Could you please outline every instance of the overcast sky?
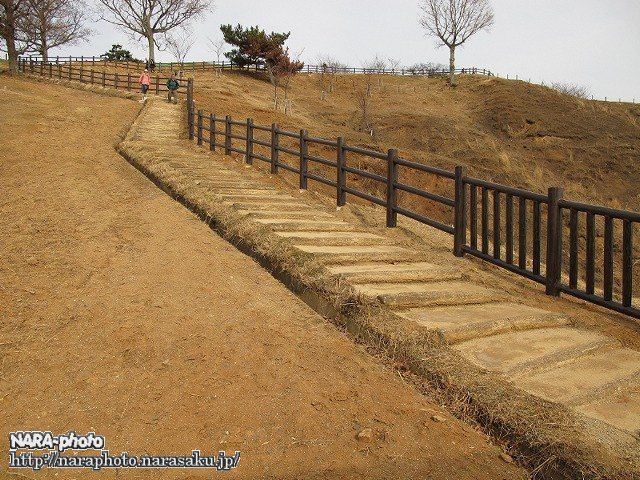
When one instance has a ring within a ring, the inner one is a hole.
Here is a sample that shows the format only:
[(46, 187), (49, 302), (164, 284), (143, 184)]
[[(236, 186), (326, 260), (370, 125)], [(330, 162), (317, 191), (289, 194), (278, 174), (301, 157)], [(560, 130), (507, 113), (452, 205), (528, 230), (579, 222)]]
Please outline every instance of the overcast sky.
[[(490, 32), (478, 34), (457, 50), (457, 66), (487, 68), (503, 76), (507, 74), (538, 82), (556, 81), (577, 83), (588, 87), (596, 98), (619, 98), (640, 101), (640, 0), (492, 0), (496, 22)], [(192, 26), (197, 42), (188, 57), (197, 60), (212, 60), (213, 54), (207, 47), (207, 37), (220, 38), (219, 25), (225, 23), (261, 26), (269, 31), (291, 31), (290, 52), (302, 52), (302, 59), (313, 64), (319, 55), (327, 54), (353, 66), (360, 66), (376, 55), (398, 59), (405, 65), (429, 61), (448, 63), (448, 51), (444, 48), (437, 48), (434, 40), (425, 36), (418, 22), (418, 0), (296, 0), (216, 0), (214, 11)], [(129, 39), (120, 29), (98, 21), (93, 26), (96, 31), (89, 43), (63, 49), (53, 54), (96, 55), (104, 52), (115, 42), (129, 47), (138, 58), (146, 58), (144, 43)], [(159, 52), (158, 59), (172, 60), (168, 52)]]

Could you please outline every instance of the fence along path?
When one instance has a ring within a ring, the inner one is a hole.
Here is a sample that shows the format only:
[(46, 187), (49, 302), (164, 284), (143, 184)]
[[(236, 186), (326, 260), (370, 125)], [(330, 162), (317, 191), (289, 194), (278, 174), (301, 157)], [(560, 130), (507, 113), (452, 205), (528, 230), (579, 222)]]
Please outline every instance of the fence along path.
[[(322, 263), (326, 272), (361, 296), (378, 302), (394, 314), (436, 333), (467, 359), (482, 368), (503, 373), (519, 387), (537, 396), (566, 405), (578, 412), (603, 421), (625, 432), (633, 433), (640, 429), (640, 402), (631, 400), (640, 396), (640, 354), (599, 333), (570, 327), (566, 316), (537, 307), (528, 306), (496, 289), (482, 287), (462, 276), (466, 262), (461, 259), (447, 259), (425, 246), (408, 248), (389, 237), (387, 229), (367, 227), (355, 217), (348, 217), (309, 197), (294, 196), (291, 191), (267, 182), (263, 174), (221, 155), (210, 155), (213, 146), (222, 154), (242, 150), (225, 141), (208, 143), (199, 135), (200, 150), (178, 145), (176, 132), (166, 128), (180, 122), (181, 109), (164, 102), (151, 101), (121, 147), (127, 154), (146, 169), (172, 179), (176, 191), (193, 191), (260, 226), (267, 228), (276, 236)], [(274, 166), (281, 169), (284, 163), (276, 162)]]
[[(490, 182), (468, 176), (461, 165), (451, 172), (402, 158), (394, 148), (385, 153), (348, 145), (342, 137), (334, 140), (310, 136), (304, 128), (297, 132), (282, 130), (276, 125), (258, 125), (251, 119), (241, 121), (196, 109), (193, 100), (193, 80), (189, 79), (186, 106), (190, 138), (207, 144), (211, 150), (222, 148), (226, 154), (237, 153), (244, 155), (248, 164), (256, 160), (270, 164), (272, 174), (281, 169), (300, 175), (300, 189), (307, 189), (310, 180), (335, 188), (337, 206), (344, 205), (349, 194), (386, 208), (388, 227), (395, 227), (398, 215), (405, 216), (453, 235), (455, 256), (471, 255), (544, 285), (548, 294), (554, 296), (564, 293), (635, 318), (640, 318), (640, 299), (634, 296), (634, 281), (638, 267), (634, 259), (634, 243), (640, 222), (640, 213), (575, 202), (562, 198), (562, 189), (551, 187), (546, 195)], [(444, 196), (400, 181), (399, 170), (410, 170), (421, 175), (436, 177), (450, 183), (450, 196)], [(448, 224), (411, 209), (400, 201), (400, 193), (413, 195), (450, 210), (453, 221)], [(56, 67), (60, 76), (64, 65), (45, 64), (23, 58), (20, 64), (21, 71), (52, 77)], [(348, 158), (355, 155), (386, 165), (386, 176), (350, 166)], [(349, 175), (383, 184), (386, 194), (383, 198), (357, 188), (348, 182)], [(105, 73), (79, 70), (77, 78), (73, 73), (76, 69), (70, 62), (67, 66), (69, 78), (92, 83), (105, 82)], [(331, 152), (330, 157), (310, 152), (312, 145), (319, 145)], [(325, 166), (325, 175), (312, 171), (311, 165)], [(598, 229), (604, 232), (599, 252), (597, 238)], [(155, 77), (155, 91), (159, 91), (162, 78)], [(127, 75), (126, 89), (132, 89), (131, 75)], [(581, 236), (585, 238), (583, 253), (579, 249)], [(115, 89), (119, 83), (115, 73)]]
[[(307, 189), (310, 180), (335, 188), (337, 206), (345, 205), (348, 194), (386, 208), (388, 227), (396, 227), (398, 215), (406, 216), (452, 235), (454, 242), (453, 251), (456, 256), (471, 255), (544, 285), (548, 294), (554, 296), (564, 293), (636, 318), (640, 318), (640, 299), (634, 297), (634, 235), (640, 223), (640, 213), (575, 202), (562, 198), (562, 189), (551, 187), (546, 195), (486, 181), (468, 176), (462, 166), (448, 171), (401, 158), (395, 149), (379, 152), (348, 145), (343, 138), (331, 139), (313, 137), (305, 129), (295, 132), (280, 129), (277, 124), (257, 125), (251, 118), (243, 121), (195, 109), (193, 101), (193, 80), (188, 86), (187, 114), (190, 138), (213, 149), (220, 148), (227, 154), (234, 153), (243, 154), (250, 165), (255, 160), (270, 164), (272, 174), (283, 168), (300, 176), (300, 189)], [(404, 206), (399, 199), (399, 192), (407, 193), (449, 209), (453, 220), (450, 225)], [(439, 178), (450, 183), (450, 196), (443, 196), (400, 181), (399, 170), (410, 170), (417, 174)], [(383, 198), (357, 188), (348, 183), (348, 174), (382, 184), (387, 194)], [(354, 156), (365, 157), (386, 166), (386, 176), (350, 166), (348, 158)], [(596, 229), (599, 224), (605, 228), (600, 252), (596, 252)], [(331, 177), (310, 171), (310, 165), (323, 165)], [(330, 155), (312, 154), (309, 148), (321, 144)], [(579, 239), (585, 237), (584, 255), (579, 252)], [(622, 251), (616, 260), (614, 250)], [(289, 141), (287, 147), (281, 144), (284, 139)], [(570, 219), (565, 227), (564, 218)]]
[[(307, 65), (303, 67), (302, 73), (366, 74), (387, 75), (398, 75), (402, 76), (409, 75), (429, 76), (448, 75), (450, 70), (441, 68), (371, 68), (343, 66), (339, 67), (323, 65)], [(126, 68), (140, 68), (143, 62), (131, 61), (116, 61), (94, 56), (88, 57), (80, 56), (50, 57), (46, 63), (41, 56), (20, 57), (25, 61), (36, 64), (41, 63), (86, 65), (95, 68), (100, 65), (107, 66), (118, 66)], [(217, 70), (249, 70), (258, 71), (265, 69), (257, 65), (242, 66), (229, 62), (220, 62), (195, 61), (191, 62), (157, 62), (154, 67), (161, 69), (196, 71)], [(468, 67), (455, 69), (456, 74), (469, 74), (495, 76), (489, 69), (475, 67)]]
[[(138, 74), (132, 75), (129, 71), (127, 74), (109, 73), (103, 70), (99, 71), (89, 68), (85, 68), (83, 63), (78, 64), (61, 62), (37, 62), (32, 59), (21, 57), (18, 65), (19, 71), (23, 73), (41, 76), (60, 80), (77, 81), (81, 83), (98, 85), (104, 88), (111, 88), (130, 91), (139, 90), (140, 86), (138, 82)], [(163, 93), (169, 91), (165, 84), (169, 78), (156, 75), (151, 77), (150, 93)], [(180, 85), (178, 92), (185, 93), (187, 88), (184, 81), (179, 79)]]

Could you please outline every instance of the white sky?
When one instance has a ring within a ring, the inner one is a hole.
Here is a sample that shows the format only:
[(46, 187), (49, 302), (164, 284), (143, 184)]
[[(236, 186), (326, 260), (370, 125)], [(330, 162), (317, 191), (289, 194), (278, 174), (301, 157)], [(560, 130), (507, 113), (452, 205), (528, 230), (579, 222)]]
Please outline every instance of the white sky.
[[(538, 82), (562, 81), (588, 86), (595, 97), (640, 101), (640, 0), (492, 0), (496, 18), (492, 31), (471, 38), (457, 53), (457, 66), (488, 68), (502, 76), (507, 74)], [(288, 43), (291, 52), (302, 52), (301, 59), (314, 64), (319, 54), (328, 54), (347, 64), (358, 67), (376, 55), (398, 59), (405, 65), (429, 61), (448, 64), (448, 51), (444, 48), (437, 48), (434, 40), (426, 37), (418, 22), (418, 0), (296, 0), (217, 0), (214, 10), (192, 27), (197, 41), (187, 59), (212, 60), (215, 55), (207, 47), (207, 36), (221, 38), (219, 27), (222, 23), (257, 25), (269, 31), (292, 31)], [(96, 31), (90, 42), (62, 49), (54, 54), (97, 55), (109, 49), (112, 43), (122, 43), (139, 58), (146, 58), (145, 43), (133, 41), (118, 29), (103, 22), (97, 22), (92, 26)], [(173, 60), (167, 52), (158, 52), (157, 59)]]

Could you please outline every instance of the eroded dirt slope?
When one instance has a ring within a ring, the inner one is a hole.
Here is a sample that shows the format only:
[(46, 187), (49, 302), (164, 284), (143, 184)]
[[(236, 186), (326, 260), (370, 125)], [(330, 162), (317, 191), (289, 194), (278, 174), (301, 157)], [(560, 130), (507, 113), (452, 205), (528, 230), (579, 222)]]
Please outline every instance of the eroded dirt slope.
[[(292, 104), (292, 114), (286, 117), (282, 111), (284, 103), (281, 98), (279, 112), (273, 112), (273, 89), (260, 75), (229, 73), (219, 76), (211, 72), (189, 72), (185, 75), (195, 76), (197, 104), (222, 115), (230, 114), (241, 119), (251, 117), (265, 124), (275, 121), (291, 129), (307, 128), (311, 134), (333, 138), (343, 134), (350, 143), (380, 149), (397, 148), (408, 158), (451, 169), (456, 165), (466, 165), (470, 173), (486, 179), (543, 192), (550, 186), (563, 186), (568, 198), (635, 210), (640, 209), (640, 191), (636, 182), (640, 175), (640, 105), (586, 101), (560, 94), (548, 88), (519, 81), (473, 76), (461, 76), (457, 89), (451, 90), (441, 78), (339, 76), (299, 75), (292, 81), (289, 94)], [(367, 84), (371, 85), (367, 120), (363, 122), (361, 103)]]

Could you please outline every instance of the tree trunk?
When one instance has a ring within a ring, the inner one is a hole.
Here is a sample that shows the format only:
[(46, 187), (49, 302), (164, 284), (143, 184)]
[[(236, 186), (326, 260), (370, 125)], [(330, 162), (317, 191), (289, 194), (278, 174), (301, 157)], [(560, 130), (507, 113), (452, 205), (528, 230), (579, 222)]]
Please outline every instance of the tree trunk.
[(152, 60), (155, 64), (155, 47), (154, 36), (153, 32), (152, 32), (147, 35), (148, 45), (148, 60), (151, 64)]
[(278, 94), (277, 87), (278, 86), (274, 85), (274, 110), (277, 111), (278, 109)]
[(267, 70), (271, 84), (276, 88), (277, 88), (277, 81), (275, 76), (273, 72), (272, 66), (268, 63), (270, 62), (265, 62), (265, 66)]
[(15, 45), (15, 40), (12, 35), (8, 37), (10, 38), (6, 38), (7, 50), (9, 65), (9, 71), (12, 75), (16, 73), (17, 69), (18, 57)]
[(48, 61), (48, 47), (46, 37), (45, 35), (42, 35), (41, 40), (41, 44), (39, 50), (40, 55), (41, 53), (43, 63), (47, 63)]
[(15, 38), (15, 19), (13, 2), (9, 2), (8, 4), (3, 4), (5, 12), (5, 18), (6, 26), (2, 32), (6, 44), (9, 64), (9, 70), (10, 74), (15, 74), (17, 71), (18, 54), (17, 54)]
[(449, 81), (451, 86), (455, 86), (456, 82), (455, 77), (455, 46), (451, 46), (450, 49), (449, 71)]

